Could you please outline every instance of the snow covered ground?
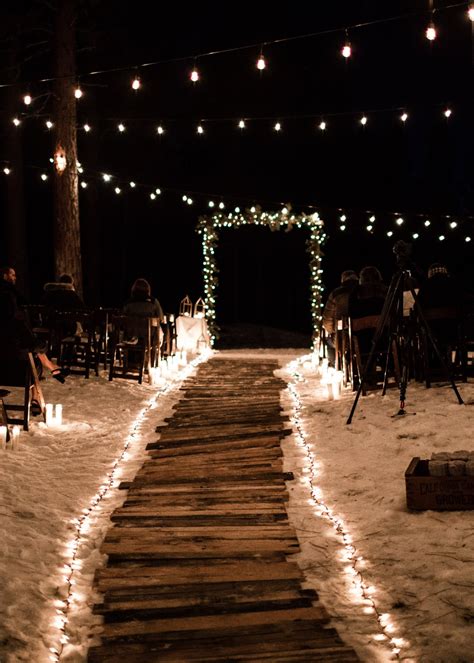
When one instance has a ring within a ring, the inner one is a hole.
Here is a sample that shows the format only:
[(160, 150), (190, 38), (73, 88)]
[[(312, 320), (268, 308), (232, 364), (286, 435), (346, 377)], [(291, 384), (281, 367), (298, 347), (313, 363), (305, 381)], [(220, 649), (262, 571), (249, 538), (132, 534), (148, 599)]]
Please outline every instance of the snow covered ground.
[[(406, 510), (404, 473), (413, 455), (428, 459), (433, 451), (474, 449), (472, 430), (473, 383), (459, 386), (467, 405), (458, 405), (449, 386), (429, 389), (410, 383), (406, 408), (417, 415), (391, 419), (399, 407), (395, 390), (383, 398), (377, 392), (361, 400), (352, 425), (345, 424), (354, 394), (346, 392), (340, 401), (328, 401), (315, 370), (306, 362), (288, 367), (287, 363), (302, 353), (298, 351), (238, 351), (238, 356), (277, 358), (282, 368), (278, 373), (293, 386), (281, 395), (286, 411), (296, 416), (293, 435), (284, 440), (286, 469), (295, 473), (295, 481), (289, 482), (291, 522), (297, 529), (303, 551), (297, 556), (309, 582), (317, 589), (343, 638), (355, 647), (363, 661), (388, 661), (399, 646), (401, 660), (434, 663), (472, 663), (474, 656), (474, 512), (410, 512)], [(110, 513), (124, 498), (123, 492), (115, 489), (118, 481), (132, 477), (142, 461), (146, 443), (156, 438), (154, 427), (168, 414), (178, 397), (178, 377), (162, 386), (139, 385), (128, 381), (70, 377), (63, 386), (50, 379), (43, 383), (46, 401), (64, 405), (64, 425), (56, 430), (35, 421), (29, 433), (22, 432), (18, 450), (0, 451), (0, 662), (5, 663), (52, 661), (62, 652), (61, 661), (82, 662), (99, 621), (90, 613), (92, 578), (101, 560), (97, 550), (108, 526)], [(72, 577), (74, 583), (67, 625), (68, 640), (60, 643), (72, 546), (77, 533), (78, 521), (97, 502), (83, 524)], [(107, 478), (128, 445), (113, 480)]]

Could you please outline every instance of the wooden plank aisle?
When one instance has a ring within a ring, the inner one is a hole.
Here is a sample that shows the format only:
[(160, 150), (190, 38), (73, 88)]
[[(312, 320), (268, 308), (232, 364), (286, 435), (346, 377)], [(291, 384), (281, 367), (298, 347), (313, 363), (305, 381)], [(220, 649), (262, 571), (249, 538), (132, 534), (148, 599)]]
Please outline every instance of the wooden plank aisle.
[(287, 518), (285, 504), (288, 498), (282, 464), (281, 439), (286, 433), (278, 396), (285, 383), (273, 376), (277, 362), (225, 358), (224, 352), (200, 367), (196, 376), (183, 384), (183, 396), (166, 426), (159, 427), (159, 441), (148, 445), (149, 455), (133, 482), (121, 485), (128, 490), (127, 500), (112, 515), (113, 524), (101, 548), (109, 556), (107, 567), (96, 573), (96, 585), (104, 600), (94, 608), (105, 618), (100, 646), (90, 648), (88, 660), (92, 663), (139, 663), (201, 661), (327, 661), (344, 663), (359, 660), (353, 650), (343, 643), (334, 629), (327, 627), (328, 616), (314, 591), (302, 589), (303, 574), (289, 556), (300, 551), (296, 535)]

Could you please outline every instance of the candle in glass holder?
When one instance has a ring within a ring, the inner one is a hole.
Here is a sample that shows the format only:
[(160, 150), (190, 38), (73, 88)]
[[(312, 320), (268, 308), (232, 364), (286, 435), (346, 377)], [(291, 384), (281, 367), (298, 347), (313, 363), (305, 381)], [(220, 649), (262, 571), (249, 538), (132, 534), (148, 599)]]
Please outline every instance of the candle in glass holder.
[(54, 425), (59, 426), (63, 425), (62, 424), (62, 414), (63, 408), (62, 404), (56, 404), (55, 407)]
[(6, 449), (7, 437), (7, 431), (8, 433), (7, 426), (0, 426), (0, 444), (1, 448), (5, 450)]
[(12, 450), (18, 449), (20, 433), (20, 428), (17, 426), (13, 426), (11, 430), (11, 442)]
[(48, 402), (45, 406), (45, 422), (48, 427), (52, 426), (54, 418), (53, 417), (53, 404), (49, 403)]

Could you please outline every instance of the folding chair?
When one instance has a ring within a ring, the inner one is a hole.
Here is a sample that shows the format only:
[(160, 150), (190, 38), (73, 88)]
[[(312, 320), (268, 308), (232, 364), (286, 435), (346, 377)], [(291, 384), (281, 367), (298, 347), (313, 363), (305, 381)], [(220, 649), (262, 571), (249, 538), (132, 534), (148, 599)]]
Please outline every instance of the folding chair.
[[(467, 381), (467, 347), (462, 315), (456, 307), (440, 307), (438, 308), (423, 309), (423, 314), (443, 358), (453, 377), (459, 377), (463, 382)], [(445, 376), (435, 351), (429, 339), (425, 329), (420, 327), (420, 348), (422, 355), (422, 359), (425, 385), (428, 389), (434, 379), (443, 379)]]
[[(23, 403), (12, 403), (2, 400), (2, 414), (8, 424), (22, 425), (25, 431), (29, 431), (29, 423), (31, 411), (32, 391), (34, 385), (43, 420), (45, 420), (45, 405), (44, 398), (39, 383), (39, 379), (36, 367), (32, 353), (28, 351), (25, 355), (18, 358), (2, 358), (0, 365), (0, 383), (4, 388), (15, 387), (23, 387)], [(9, 417), (8, 413), (10, 410), (23, 413), (21, 417)]]
[(99, 373), (99, 360), (95, 338), (94, 318), (92, 313), (81, 311), (72, 311), (70, 312), (55, 312), (54, 319), (55, 336), (59, 345), (58, 363), (71, 369), (75, 373), (84, 374), (85, 378), (89, 379), (91, 367), (97, 377)]
[(159, 361), (159, 345), (160, 329), (158, 319), (150, 317), (123, 315), (111, 317), (110, 358), (109, 378), (111, 382), (115, 376), (127, 379), (136, 379), (140, 385), (143, 380), (143, 375), (150, 372), (150, 368)]

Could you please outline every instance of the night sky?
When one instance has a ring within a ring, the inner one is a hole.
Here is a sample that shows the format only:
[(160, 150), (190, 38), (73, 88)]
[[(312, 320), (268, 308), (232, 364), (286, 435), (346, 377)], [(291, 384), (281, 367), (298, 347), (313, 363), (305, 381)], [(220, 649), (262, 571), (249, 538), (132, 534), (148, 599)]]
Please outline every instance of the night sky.
[[(78, 25), (78, 74), (112, 68), (120, 71), (79, 77), (84, 96), (78, 103), (78, 128), (87, 121), (94, 129), (88, 134), (78, 129), (78, 150), (88, 187), (80, 193), (80, 216), (97, 224), (98, 232), (94, 246), (83, 236), (86, 299), (92, 304), (121, 305), (132, 281), (141, 275), (151, 280), (154, 293), (168, 310), (174, 310), (185, 293), (194, 299), (203, 293), (200, 240), (195, 230), (199, 215), (209, 213), (208, 201), (225, 202), (227, 210), (259, 204), (271, 212), (290, 202), (296, 214), (318, 208), (329, 236), (324, 252), (325, 285), (329, 291), (338, 283), (340, 270), (376, 264), (388, 281), (395, 267), (392, 246), (397, 239), (409, 240), (415, 231), (421, 235), (414, 243), (414, 259), (423, 269), (436, 260), (444, 260), (456, 275), (473, 288), (472, 247), (463, 237), (474, 234), (472, 52), (472, 25), (466, 15), (467, 2), (447, 10), (448, 2), (435, 1), (438, 38), (432, 45), (423, 34), (429, 20), (427, 0), (294, 3), (205, 3), (167, 7), (140, 1), (83, 3)], [(305, 253), (306, 230), (272, 233), (267, 229), (223, 230), (218, 255), (220, 274), (218, 322), (250, 322), (310, 332), (308, 259)], [(21, 127), (25, 165), (32, 299), (39, 298), (44, 281), (53, 279), (51, 184), (40, 180), (39, 173), (48, 170), (52, 146), (45, 126), (50, 102), (46, 95), (44, 104), (34, 101)], [(46, 47), (43, 54), (25, 64), (23, 79), (34, 97), (48, 93), (48, 85), (36, 82), (52, 73), (52, 54)], [(354, 55), (347, 61), (340, 55), (345, 26), (409, 14), (402, 18), (348, 31)], [(334, 29), (340, 32), (262, 46), (268, 68), (260, 74), (255, 65), (262, 44), (282, 38)], [(23, 3), (24, 17), (36, 11), (38, 27), (48, 25), (48, 10), (39, 3)], [(193, 60), (193, 55), (254, 44), (252, 48)], [(14, 130), (0, 100), (2, 133)], [(368, 209), (376, 215), (374, 234), (367, 233)], [(188, 77), (195, 63), (202, 79), (193, 86)], [(130, 83), (138, 72), (143, 87), (135, 94)], [(100, 266), (92, 284), (87, 274), (91, 262)], [(455, 230), (448, 229), (446, 213), (460, 222)], [(169, 62), (135, 70), (134, 65), (163, 60)], [(153, 186), (164, 191), (156, 201), (148, 198)], [(99, 179), (104, 171), (117, 177), (107, 185)], [(339, 231), (341, 213), (349, 218), (344, 232)], [(402, 228), (395, 226), (396, 211), (406, 220)], [(235, 127), (241, 117), (248, 118), (245, 131)], [(4, 211), (5, 186), (0, 182), (0, 203)], [(203, 123), (205, 135), (197, 136), (196, 125), (207, 118)], [(323, 118), (328, 123), (325, 133), (316, 128)], [(18, 87), (18, 113), (25, 110)], [(448, 106), (454, 112), (448, 121), (442, 113)], [(280, 119), (283, 129), (278, 135), (272, 127)], [(192, 207), (182, 202), (182, 195), (192, 196)], [(159, 123), (166, 129), (162, 138), (155, 133)], [(406, 124), (399, 120), (404, 108), (409, 116)], [(121, 135), (116, 128), (120, 121), (128, 128)], [(369, 120), (363, 128), (358, 119), (365, 113)], [(24, 55), (31, 36), (24, 34)], [(422, 224), (427, 217), (433, 222), (428, 230)], [(115, 195), (114, 186), (121, 186), (123, 194)], [(127, 181), (141, 185), (130, 191)]]

